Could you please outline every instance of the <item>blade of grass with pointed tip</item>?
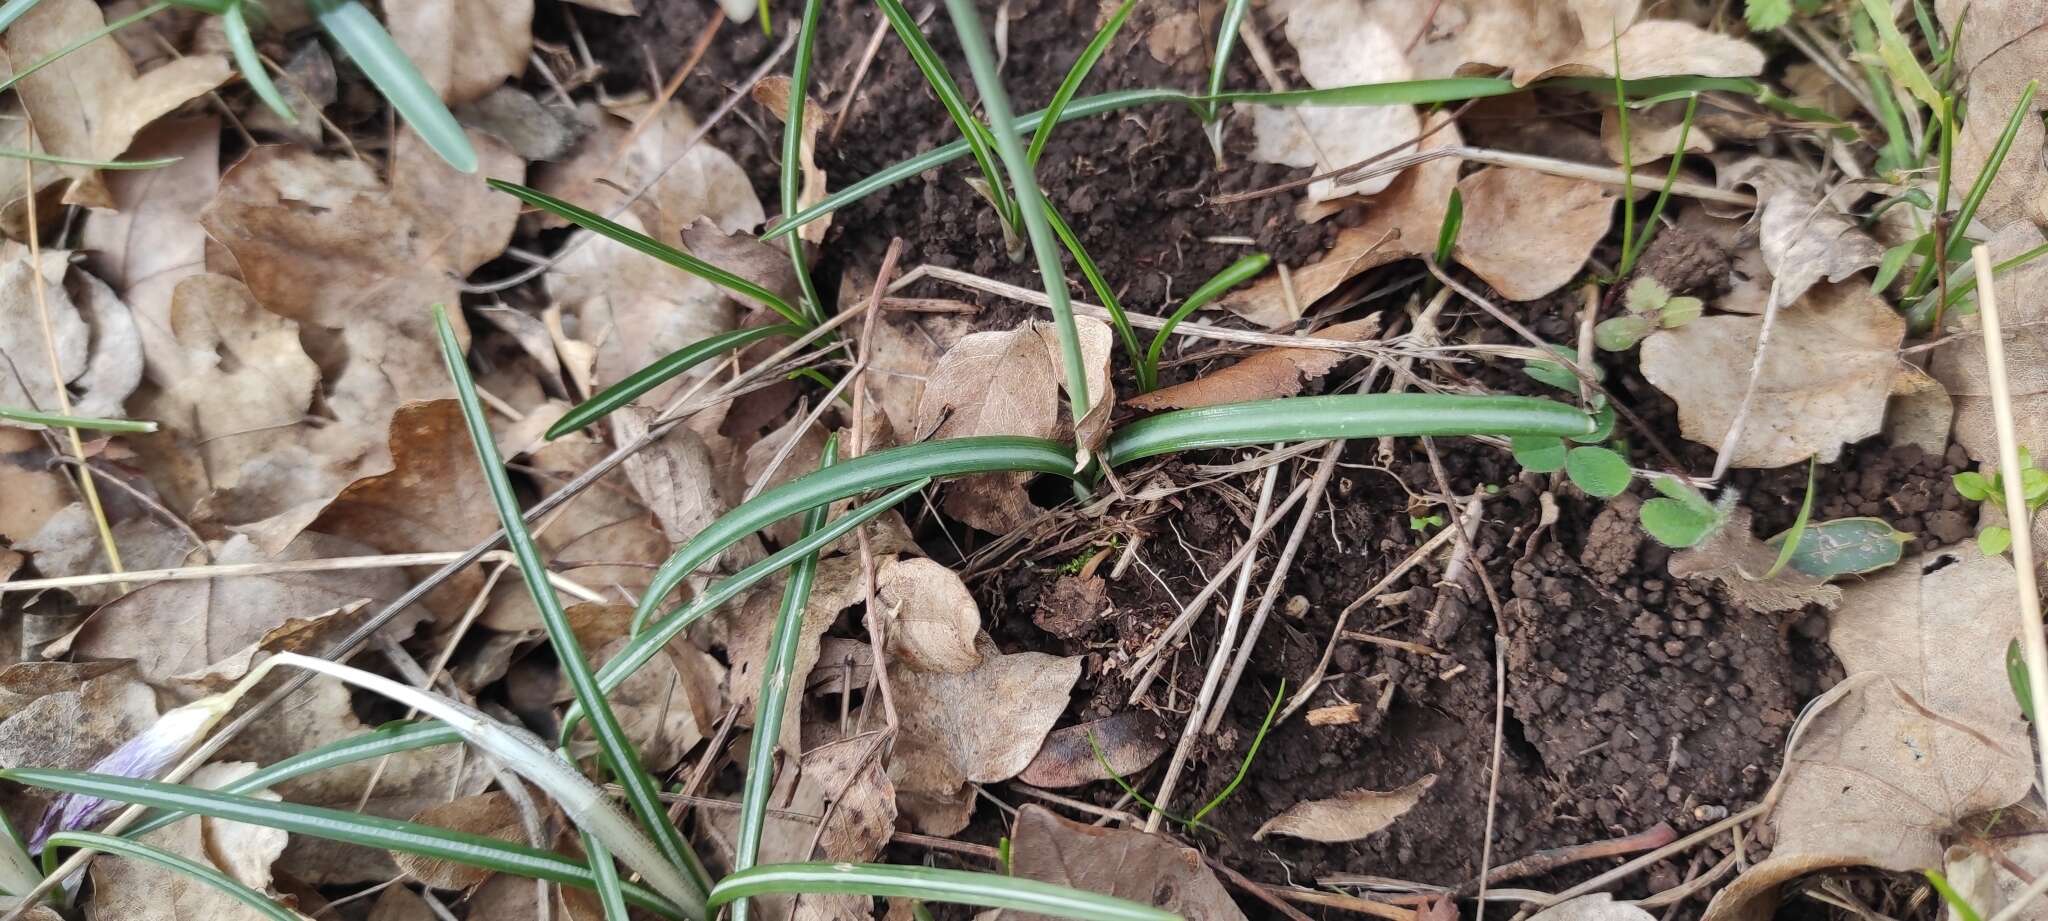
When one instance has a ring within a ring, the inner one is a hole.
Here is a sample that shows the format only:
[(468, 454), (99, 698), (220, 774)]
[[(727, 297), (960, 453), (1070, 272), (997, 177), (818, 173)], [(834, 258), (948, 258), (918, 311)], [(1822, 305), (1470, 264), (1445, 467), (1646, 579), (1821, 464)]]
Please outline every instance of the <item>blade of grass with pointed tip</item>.
[(686, 346), (642, 368), (571, 409), (547, 430), (545, 438), (552, 440), (585, 428), (642, 395), (705, 361), (773, 337), (801, 335), (805, 328), (794, 324), (778, 324), (770, 326), (752, 327), (719, 333)]
[(62, 847), (79, 847), (155, 864), (185, 877), (214, 888), (247, 906), (262, 916), (279, 921), (301, 921), (301, 916), (279, 905), (262, 894), (217, 869), (155, 847), (124, 838), (90, 832), (63, 832), (51, 835), (46, 844), (46, 859)]
[(764, 304), (793, 324), (807, 328), (811, 325), (799, 311), (778, 295), (744, 278), (586, 209), (522, 185), (491, 177), (485, 181), (492, 188), (508, 193), (533, 206), (644, 254), (649, 255), (711, 283)]
[(270, 78), (255, 44), (246, 16), (245, 1), (229, 5), (222, 19), (223, 28), (232, 54), (245, 81), (262, 102), (288, 125), (296, 125), (298, 121), (296, 113)]
[[(803, 127), (815, 36), (821, 7), (820, 0), (805, 0), (793, 61), (781, 149), (782, 161), (779, 182), (783, 214), (794, 213), (799, 207), (803, 180), (801, 175)], [(810, 274), (801, 235), (791, 235), (788, 239), (794, 270), (797, 276), (804, 313), (814, 324), (824, 321), (823, 305)], [(764, 30), (769, 28), (766, 0), (762, 0), (762, 22)]]
[(373, 15), (359, 0), (311, 0), (310, 5), (322, 27), (365, 74), (404, 120), (447, 163), (462, 173), (476, 173), (479, 159), (462, 128), (436, 92)]
[(711, 892), (713, 907), (741, 898), (780, 893), (827, 893), (909, 898), (1012, 910), (1089, 921), (1181, 921), (1178, 915), (1132, 901), (1033, 880), (995, 874), (933, 868), (849, 863), (791, 863), (760, 866), (726, 876)]
[(1101, 57), (1106, 51), (1134, 8), (1137, 0), (1124, 0), (1124, 2), (1101, 28), (1072, 65), (1040, 117), (1027, 150), (1027, 160), (1034, 168), (1039, 162), (1055, 126), (1060, 122), (1062, 114)]
[(1086, 281), (1110, 316), (1112, 325), (1134, 368), (1142, 366), (1143, 351), (1137, 342), (1135, 333), (1114, 291), (1101, 273), (1098, 266), (1056, 209), (1048, 202), (1045, 213), (1053, 230), (1074, 260)]
[(150, 433), (159, 430), (154, 421), (113, 419), (76, 416), (0, 407), (0, 421), (60, 428), (72, 428), (127, 433)]
[(181, 157), (171, 157), (132, 161), (112, 160), (96, 160), (59, 156), (42, 152), (12, 149), (0, 149), (0, 158), (64, 165), (78, 166), (101, 170), (122, 171), (137, 171), (159, 169), (178, 163)]
[[(668, 818), (655, 786), (597, 682), (566, 614), (547, 577), (547, 569), (527, 527), (487, 423), (463, 355), (444, 308), (437, 304), (432, 310), (442, 352), (461, 410), (510, 548), (571, 688), (588, 715), (604, 759), (626, 792), (628, 803), (672, 867), (698, 868), (688, 845)], [(650, 872), (615, 840), (606, 842), (643, 873)], [(701, 888), (709, 888), (702, 877), (692, 881)], [(682, 897), (665, 891), (672, 899)]]
[[(1625, 277), (1633, 268), (1660, 228), (1659, 217), (1669, 202), (1672, 189), (1678, 178), (1681, 165), (1685, 156), (1687, 142), (1695, 117), (1699, 96), (1695, 94), (1688, 97), (1675, 148), (1671, 156), (1666, 178), (1662, 185), (1632, 250), (1626, 251), (1617, 272), (1617, 277)], [(1633, 168), (1629, 167), (1630, 176), (1633, 177)]]
[(1249, 280), (1264, 271), (1271, 263), (1271, 256), (1261, 252), (1244, 256), (1206, 281), (1171, 315), (1154, 335), (1143, 361), (1138, 368), (1141, 389), (1149, 391), (1158, 386), (1158, 365), (1165, 346), (1175, 328), (1196, 310), (1206, 305), (1237, 285)]
[[(40, 768), (0, 769), (0, 778), (44, 789), (89, 796), (278, 829), (297, 835), (434, 858), (523, 877), (593, 889), (590, 869), (559, 854), (484, 836), (394, 819), (131, 778)], [(677, 919), (686, 916), (681, 908), (647, 888), (630, 884), (624, 886), (628, 899), (635, 904)]]
[[(2033, 117), (2031, 103), (2038, 90), (2038, 81), (2030, 80), (2023, 89), (2021, 96), (1977, 178), (1957, 210), (1954, 223), (1946, 240), (1946, 252), (1954, 259), (1963, 253), (1969, 225), (2001, 169), (2021, 128), (2027, 119)], [(1933, 260), (1927, 260), (1916, 275), (1908, 296), (1924, 296), (1936, 272), (1946, 268), (1933, 265)]]
[(1218, 33), (1207, 88), (1210, 99), (1202, 104), (1203, 120), (1207, 122), (1214, 120), (1219, 106), (1214, 97), (1221, 95), (1226, 82), (1229, 64), (1239, 28), (1249, 10), (1250, 0), (1228, 0), (1218, 28)]
[[(804, 619), (818, 568), (818, 556), (815, 549), (798, 560), (787, 577), (755, 708), (756, 720), (747, 760), (733, 870), (739, 872), (757, 864), (770, 793), (774, 786), (774, 755), (779, 746), (785, 706), (789, 694)], [(822, 525), (827, 508), (822, 506), (806, 512), (803, 534), (815, 533)], [(820, 461), (820, 469), (829, 468), (836, 460), (836, 435), (829, 436)], [(733, 921), (747, 921), (750, 903), (744, 897), (733, 904)]]
[(1805, 536), (1806, 527), (1812, 511), (1817, 473), (1817, 461), (1809, 461), (1809, 475), (1804, 497), (1791, 528), (1786, 532), (1784, 541), (1774, 562), (1761, 578), (1767, 580), (1774, 578), (1789, 565)]
[(879, 7), (923, 76), (961, 133), (995, 199), (999, 216), (1005, 224), (1013, 225), (1018, 221), (1017, 206), (1006, 189), (989, 144), (988, 130), (973, 114), (944, 63), (900, 0), (877, 0)]
[[(18, 82), (78, 50), (121, 29), (150, 17), (169, 8), (170, 3), (160, 0), (133, 13), (118, 19), (75, 40), (58, 50), (0, 81), (0, 93), (10, 89)], [(14, 15), (18, 16), (28, 10), (24, 9)]]

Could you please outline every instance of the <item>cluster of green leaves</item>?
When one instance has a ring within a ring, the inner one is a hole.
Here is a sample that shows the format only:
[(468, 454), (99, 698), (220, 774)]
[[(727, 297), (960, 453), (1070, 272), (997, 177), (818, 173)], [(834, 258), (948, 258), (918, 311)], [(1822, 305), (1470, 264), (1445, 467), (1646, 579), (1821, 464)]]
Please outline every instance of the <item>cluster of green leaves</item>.
[[(2005, 509), (2005, 471), (1998, 471), (1987, 477), (1979, 471), (1966, 471), (1953, 476), (1954, 489), (1963, 497), (1972, 501), (1989, 502), (2007, 511), (2008, 520), (2015, 517), (2011, 509)], [(2019, 454), (2021, 491), (2026, 505), (2025, 521), (2030, 521), (2043, 505), (2048, 503), (2048, 471), (2035, 466), (2027, 450), (2021, 447)], [(1979, 531), (1978, 540), (1981, 550), (1987, 554), (2002, 554), (2010, 547), (2011, 533), (2007, 526), (1989, 526)]]
[(1698, 297), (1674, 296), (1655, 278), (1645, 275), (1631, 283), (1624, 296), (1624, 313), (1600, 322), (1594, 329), (1594, 340), (1597, 347), (1607, 351), (1625, 351), (1634, 347), (1655, 330), (1677, 328), (1697, 319), (1703, 312), (1703, 303)]
[(1746, 0), (1744, 8), (1745, 19), (1751, 29), (1759, 32), (1776, 30), (1787, 24), (1794, 15), (1813, 15), (1822, 11), (1826, 5), (1825, 0)]

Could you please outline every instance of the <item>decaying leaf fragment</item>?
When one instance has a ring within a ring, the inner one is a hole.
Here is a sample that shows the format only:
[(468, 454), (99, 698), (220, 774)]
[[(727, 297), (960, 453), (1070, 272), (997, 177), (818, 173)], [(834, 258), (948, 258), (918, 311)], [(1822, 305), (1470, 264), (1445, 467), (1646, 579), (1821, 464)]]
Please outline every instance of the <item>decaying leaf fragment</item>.
[[(1356, 163), (1417, 137), (1421, 121), (1412, 105), (1382, 106), (1277, 108), (1253, 106), (1255, 145), (1251, 158), (1263, 162), (1310, 168), (1318, 174)], [(1412, 75), (1400, 38), (1366, 17), (1363, 0), (1304, 0), (1290, 7), (1284, 33), (1298, 55), (1302, 77), (1312, 87), (1321, 88), (1408, 80)], [(1306, 201), (1315, 203), (1351, 195), (1370, 195), (1384, 190), (1394, 179), (1390, 174), (1362, 180), (1319, 179), (1307, 188)]]
[(1105, 718), (1056, 730), (1047, 736), (1043, 746), (1016, 778), (1026, 784), (1055, 789), (1079, 786), (1117, 776), (1128, 777), (1147, 767), (1172, 744), (1164, 723), (1157, 714), (1144, 710), (1131, 710)]
[[(1097, 827), (1066, 820), (1033, 803), (1020, 809), (1012, 835), (1013, 875), (1129, 899), (1170, 911), (1192, 921), (1243, 921), (1244, 915), (1196, 851), (1139, 831)], [(1039, 916), (1004, 910), (993, 921), (1025, 921)]]
[[(1348, 353), (1327, 349), (1271, 347), (1254, 353), (1243, 360), (1184, 383), (1151, 391), (1123, 401), (1126, 406), (1143, 410), (1187, 408), (1292, 396), (1348, 358)], [(1359, 341), (1375, 334), (1382, 324), (1379, 315), (1372, 315), (1362, 319), (1336, 324), (1312, 333), (1317, 338)]]
[(1379, 792), (1361, 788), (1347, 791), (1329, 799), (1306, 801), (1295, 804), (1262, 825), (1253, 836), (1256, 841), (1275, 834), (1319, 842), (1341, 842), (1359, 840), (1386, 828), (1415, 806), (1437, 779), (1432, 773), (1394, 791)]
[(1574, 277), (1611, 226), (1616, 197), (1611, 189), (1600, 184), (1523, 169), (1494, 167), (1475, 174), (1458, 183), (1464, 202), (1464, 217), (1452, 256), (1512, 301), (1533, 300), (1559, 288)]
[[(972, 670), (955, 674), (922, 672), (891, 660), (890, 673), (901, 723), (900, 734), (890, 758), (890, 775), (901, 791), (933, 797), (953, 797), (967, 782), (992, 783), (1015, 776), (1028, 765), (1068, 702), (1068, 696), (1079, 677), (1082, 659), (1034, 652), (1002, 654), (990, 641), (982, 640), (982, 663)], [(988, 731), (991, 726), (1004, 727), (1000, 732)]]
[(387, 27), (396, 45), (419, 67), (426, 80), (447, 103), (458, 104), (475, 100), (525, 71), (532, 49), (533, 0), (430, 0), (426, 2), (395, 4), (386, 13)]
[(1737, 507), (1711, 535), (1697, 545), (1674, 553), (1667, 565), (1668, 571), (1677, 578), (1709, 578), (1721, 583), (1735, 599), (1752, 610), (1763, 612), (1795, 611), (1812, 603), (1833, 609), (1841, 601), (1842, 589), (1818, 578), (1789, 567), (1768, 577), (1780, 551), (1755, 538), (1750, 531), (1751, 513)]

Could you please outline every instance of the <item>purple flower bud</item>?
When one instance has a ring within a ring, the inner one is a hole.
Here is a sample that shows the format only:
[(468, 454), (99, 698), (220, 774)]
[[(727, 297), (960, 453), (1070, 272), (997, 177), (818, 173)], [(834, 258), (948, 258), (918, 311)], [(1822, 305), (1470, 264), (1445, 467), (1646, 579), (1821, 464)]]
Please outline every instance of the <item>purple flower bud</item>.
[[(238, 692), (208, 696), (161, 715), (155, 723), (91, 766), (93, 773), (152, 780), (158, 778), (194, 747), (233, 704)], [(27, 843), (28, 853), (37, 855), (50, 834), (90, 828), (123, 804), (97, 797), (64, 793), (51, 802)]]

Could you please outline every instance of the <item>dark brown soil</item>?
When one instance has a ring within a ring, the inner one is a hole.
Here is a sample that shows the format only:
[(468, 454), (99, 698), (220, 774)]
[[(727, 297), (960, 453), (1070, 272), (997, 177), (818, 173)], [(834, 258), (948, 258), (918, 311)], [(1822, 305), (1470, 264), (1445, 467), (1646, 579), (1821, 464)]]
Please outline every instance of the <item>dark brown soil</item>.
[[(1446, 599), (1443, 557), (1428, 559), (1351, 617), (1346, 629), (1440, 650), (1437, 658), (1358, 640), (1342, 640), (1311, 705), (1361, 704), (1358, 723), (1311, 727), (1298, 717), (1267, 738), (1242, 788), (1189, 839), (1255, 880), (1305, 883), (1339, 872), (1456, 886), (1477, 875), (1491, 802), (1495, 866), (1542, 849), (1626, 835), (1667, 823), (1682, 833), (1755, 801), (1775, 775), (1786, 730), (1801, 706), (1839, 678), (1817, 612), (1767, 617), (1732, 603), (1718, 587), (1676, 583), (1664, 570), (1669, 555), (1634, 526), (1635, 495), (1602, 504), (1555, 477), (1522, 473), (1501, 449), (1466, 441), (1439, 444), (1452, 493), (1489, 492), (1472, 559), (1499, 602), (1497, 611), (1481, 591)], [(1040, 178), (1132, 310), (1157, 311), (1245, 251), (1206, 237), (1250, 237), (1279, 260), (1299, 265), (1325, 244), (1329, 232), (1293, 221), (1289, 195), (1212, 208), (1209, 197), (1295, 178), (1300, 172), (1246, 164), (1237, 156), (1220, 172), (1196, 119), (1183, 108), (1159, 107), (1072, 123), (1054, 135)], [(1428, 538), (1410, 527), (1411, 496), (1439, 492), (1421, 445), (1402, 443), (1385, 463), (1372, 443), (1354, 443), (1285, 585), (1302, 603), (1270, 620), (1221, 733), (1200, 745), (1176, 806), (1203, 802), (1230, 783), (1281, 680), (1300, 682), (1319, 660), (1339, 612)], [(973, 164), (967, 159), (900, 184), (836, 215), (820, 256), (821, 281), (852, 268), (871, 272), (892, 236), (905, 239), (904, 265), (940, 264), (1035, 287), (1031, 265), (1009, 261), (989, 208), (966, 185)], [(1131, 686), (1123, 665), (1179, 608), (1157, 581), (1134, 570), (1107, 586), (1115, 616), (1091, 626), (1057, 622), (1058, 637), (1033, 622), (1071, 553), (1006, 568), (976, 584), (991, 632), (1003, 647), (1091, 655), (1070, 721), (1122, 711)], [(1967, 538), (1975, 511), (1948, 487), (1960, 456), (1934, 457), (1876, 442), (1854, 447), (1818, 471), (1815, 518), (1874, 515), (1918, 536), (1909, 553)], [(856, 91), (843, 133), (820, 153), (834, 187), (958, 136), (900, 45), (890, 38)], [(1097, 6), (1075, 0), (1011, 0), (1006, 79), (1020, 110), (1042, 105), (1095, 27)], [(1346, 846), (1251, 838), (1258, 825), (1291, 804), (1360, 787), (1389, 791), (1429, 774), (1438, 779), (1421, 804), (1389, 830)], [(574, 12), (616, 89), (643, 86), (646, 54), (666, 76), (704, 29), (712, 5), (694, 0), (651, 0), (637, 22)], [(1245, 531), (1239, 512), (1209, 492), (1191, 491), (1149, 525), (1148, 559), (1183, 600), (1224, 563)], [(1162, 5), (1143, 4), (1083, 91), (1198, 84), (1201, 52), (1181, 70), (1154, 61), (1143, 38)], [(827, 3), (813, 93), (836, 109), (878, 16), (868, 3)], [(724, 28), (681, 94), (695, 113), (706, 113), (775, 46), (752, 25)], [(1731, 477), (1762, 535), (1788, 528), (1803, 496), (1806, 471), (1791, 468)], [(764, 201), (775, 201), (772, 121), (751, 106), (713, 131), (713, 140), (747, 166)], [(1711, 468), (1711, 452), (1680, 440), (1670, 402), (1617, 362), (1609, 385), (1694, 472)], [(1200, 621), (1153, 700), (1176, 729), (1215, 641), (1216, 622)], [(1683, 290), (1714, 274), (1676, 233), (1662, 238), (1645, 263)], [(1523, 304), (1524, 319), (1553, 342), (1573, 339), (1571, 304)], [(1509, 884), (1561, 888), (1615, 865), (1610, 858)], [(1628, 894), (1676, 884), (1692, 865), (1693, 856), (1630, 880)], [(964, 83), (966, 73), (940, 11), (926, 32)], [(1538, 392), (1512, 366), (1471, 372), (1496, 389)], [(990, 299), (976, 326), (1005, 329), (1030, 311)], [(1452, 336), (1506, 342), (1496, 324), (1446, 317)], [(966, 837), (993, 842), (1003, 829), (986, 807)], [(1640, 465), (1662, 465), (1643, 435), (1623, 429)], [(1497, 702), (1502, 702), (1498, 791), (1491, 790)], [(1118, 791), (1100, 783), (1084, 795), (1107, 805)], [(1238, 85), (1260, 82), (1241, 61)], [(1559, 513), (1543, 526), (1546, 493)], [(1245, 899), (1255, 918), (1273, 912)]]

